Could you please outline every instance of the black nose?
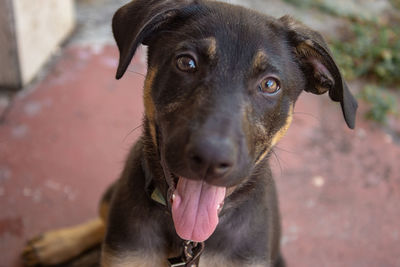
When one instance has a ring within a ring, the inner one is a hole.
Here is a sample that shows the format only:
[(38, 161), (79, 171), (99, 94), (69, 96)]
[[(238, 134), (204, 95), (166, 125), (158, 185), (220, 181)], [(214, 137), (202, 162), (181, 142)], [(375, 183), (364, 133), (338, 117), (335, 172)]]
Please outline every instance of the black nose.
[(234, 166), (236, 158), (236, 151), (234, 143), (230, 138), (210, 135), (208, 136), (203, 135), (203, 136), (192, 137), (186, 148), (186, 152), (189, 168), (195, 176), (202, 178), (216, 178), (221, 177), (229, 173)]

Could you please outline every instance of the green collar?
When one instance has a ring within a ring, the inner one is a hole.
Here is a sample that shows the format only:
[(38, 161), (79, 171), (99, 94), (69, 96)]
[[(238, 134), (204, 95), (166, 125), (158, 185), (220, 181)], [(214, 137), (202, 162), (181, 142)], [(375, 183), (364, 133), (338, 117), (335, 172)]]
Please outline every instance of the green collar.
[(160, 204), (164, 206), (167, 206), (167, 204), (166, 200), (164, 196), (158, 187), (155, 187), (155, 188), (151, 194), (151, 199)]

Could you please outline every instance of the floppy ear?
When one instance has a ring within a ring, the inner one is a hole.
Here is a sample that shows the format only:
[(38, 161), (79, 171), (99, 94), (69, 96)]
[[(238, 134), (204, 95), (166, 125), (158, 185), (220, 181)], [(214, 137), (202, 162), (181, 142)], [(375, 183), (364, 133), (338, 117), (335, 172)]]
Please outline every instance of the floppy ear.
[(148, 38), (162, 25), (166, 23), (176, 15), (179, 9), (193, 1), (187, 0), (134, 0), (120, 8), (114, 15), (112, 23), (112, 29), (120, 54), (119, 63), (116, 75), (117, 80), (121, 78), (125, 72), (139, 45), (146, 42), (146, 38)]
[(326, 43), (321, 35), (317, 32), (298, 22), (289, 16), (285, 16), (279, 19), (284, 24), (287, 29), (289, 42), (295, 48), (294, 52), (306, 77), (306, 91), (316, 94), (322, 94), (329, 91), (329, 95), (332, 100), (340, 103), (345, 120), (349, 128), (354, 129), (356, 112), (358, 105), (356, 100), (352, 95), (343, 79), (339, 70)]

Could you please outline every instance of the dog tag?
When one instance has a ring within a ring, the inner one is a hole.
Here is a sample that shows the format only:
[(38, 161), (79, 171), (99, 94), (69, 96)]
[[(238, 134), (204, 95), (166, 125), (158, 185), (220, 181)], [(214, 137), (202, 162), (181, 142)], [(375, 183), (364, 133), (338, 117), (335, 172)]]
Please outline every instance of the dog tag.
[(195, 243), (190, 241), (184, 241), (184, 247), (182, 255), (180, 257), (170, 258), (168, 260), (168, 266), (171, 267), (198, 267), (199, 263), (200, 257), (204, 249), (204, 244), (203, 242), (199, 243)]
[(171, 267), (184, 267), (186, 266), (186, 262), (180, 257), (176, 257), (174, 258), (169, 258), (168, 261), (168, 266)]
[(176, 257), (174, 258), (169, 258), (168, 261), (168, 267), (198, 267), (199, 258), (197, 258), (194, 262), (192, 261), (188, 263), (180, 257)]

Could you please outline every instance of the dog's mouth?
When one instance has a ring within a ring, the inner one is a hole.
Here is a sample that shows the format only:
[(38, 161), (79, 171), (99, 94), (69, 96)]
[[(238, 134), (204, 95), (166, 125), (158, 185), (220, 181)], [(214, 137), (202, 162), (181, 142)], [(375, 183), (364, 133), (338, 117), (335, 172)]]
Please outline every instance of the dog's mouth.
[(177, 234), (183, 239), (198, 242), (202, 242), (208, 239), (215, 230), (219, 221), (218, 214), (222, 208), (226, 192), (226, 188), (209, 184), (202, 180), (193, 180), (182, 177), (179, 177), (172, 201), (172, 216)]

